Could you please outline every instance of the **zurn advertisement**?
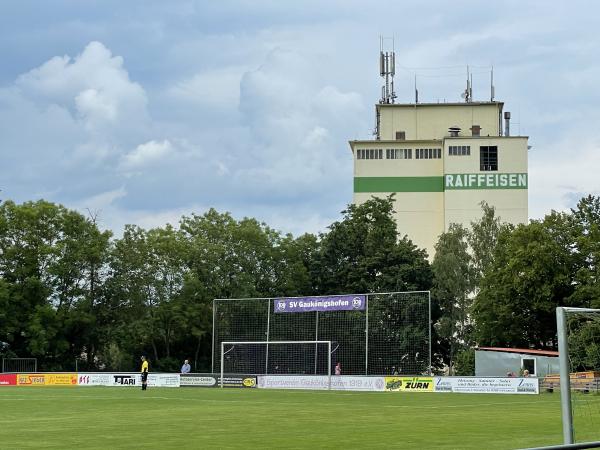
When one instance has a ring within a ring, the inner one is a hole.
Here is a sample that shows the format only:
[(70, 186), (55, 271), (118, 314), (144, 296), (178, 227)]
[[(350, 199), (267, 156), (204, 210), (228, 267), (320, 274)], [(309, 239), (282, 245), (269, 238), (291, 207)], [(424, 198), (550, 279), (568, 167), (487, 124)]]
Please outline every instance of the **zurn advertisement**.
[(417, 392), (433, 392), (434, 388), (433, 377), (424, 376), (406, 377), (395, 376), (393, 377), (385, 377), (385, 390), (388, 391)]
[(539, 394), (539, 380), (535, 378), (511, 377), (434, 377), (434, 388), (435, 392), (472, 393), (487, 393), (510, 394)]

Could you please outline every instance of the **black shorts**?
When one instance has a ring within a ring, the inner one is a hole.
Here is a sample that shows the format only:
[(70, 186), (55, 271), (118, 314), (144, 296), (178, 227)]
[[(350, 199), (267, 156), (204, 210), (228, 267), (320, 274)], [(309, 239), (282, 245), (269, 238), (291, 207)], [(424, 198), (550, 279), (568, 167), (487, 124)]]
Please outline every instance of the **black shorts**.
[(147, 372), (143, 372), (142, 374), (141, 372), (141, 378), (142, 382), (147, 382), (148, 374)]

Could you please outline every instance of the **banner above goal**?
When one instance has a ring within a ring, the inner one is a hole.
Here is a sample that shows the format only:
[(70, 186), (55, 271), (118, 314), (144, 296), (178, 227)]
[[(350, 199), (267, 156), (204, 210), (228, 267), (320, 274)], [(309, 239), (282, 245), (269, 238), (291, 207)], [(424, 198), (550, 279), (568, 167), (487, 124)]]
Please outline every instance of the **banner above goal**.
[(345, 295), (341, 296), (315, 297), (304, 297), (282, 298), (274, 300), (274, 313), (280, 313), (305, 312), (313, 312), (318, 311), (322, 312), (331, 311), (365, 310), (365, 295)]

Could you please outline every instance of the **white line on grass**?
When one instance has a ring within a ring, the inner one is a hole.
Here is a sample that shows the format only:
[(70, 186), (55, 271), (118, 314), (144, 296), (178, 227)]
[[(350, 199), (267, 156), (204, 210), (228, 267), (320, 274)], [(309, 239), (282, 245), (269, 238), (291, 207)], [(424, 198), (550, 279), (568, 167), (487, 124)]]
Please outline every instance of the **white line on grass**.
[[(482, 403), (443, 405), (377, 405), (377, 407), (389, 408), (410, 409), (437, 410), (463, 408), (467, 408), (471, 407), (478, 408), (482, 406), (503, 406), (512, 407), (517, 404), (530, 405), (547, 402), (531, 400), (533, 401), (523, 401)], [(218, 399), (203, 399), (186, 397), (185, 401), (191, 401), (207, 403), (224, 403), (243, 404), (246, 406), (250, 406), (254, 404), (267, 404), (279, 407), (284, 405), (299, 406), (305, 406), (307, 402), (295, 402), (279, 401), (275, 403), (272, 401), (260, 401), (249, 399), (240, 400)], [(169, 400), (182, 400), (182, 397), (148, 396), (131, 397), (109, 396), (105, 396), (99, 397), (95, 396), (69, 395), (68, 398), (72, 398), (95, 400), (141, 400), (146, 399)], [(63, 396), (51, 396), (47, 397), (28, 397), (16, 398), (16, 397), (1, 399), (0, 401), (5, 400), (13, 400), (24, 401), (29, 400), (33, 401), (63, 399), (68, 397)], [(328, 406), (349, 406), (345, 403), (328, 403)]]

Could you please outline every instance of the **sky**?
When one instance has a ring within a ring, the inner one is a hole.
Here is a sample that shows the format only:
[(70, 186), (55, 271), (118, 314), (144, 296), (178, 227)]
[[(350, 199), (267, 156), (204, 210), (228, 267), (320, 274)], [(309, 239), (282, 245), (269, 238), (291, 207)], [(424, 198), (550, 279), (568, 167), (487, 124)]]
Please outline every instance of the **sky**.
[(98, 217), (101, 225), (119, 235), (128, 223), (148, 228), (177, 223), (182, 215), (202, 214), (212, 207), (237, 217), (254, 217), (276, 229), (296, 235), (324, 231), (352, 200), (353, 170), (348, 140), (371, 138), (381, 83), (378, 71), (379, 36), (393, 37), (397, 63), (396, 88), (399, 102), (412, 102), (416, 75), (420, 102), (460, 101), (467, 65), (473, 70), (474, 100), (489, 99), (489, 69), (493, 64), (496, 96), (512, 114), (512, 134), (530, 135), (529, 172), (529, 218), (540, 218), (552, 210), (569, 210), (583, 195), (600, 195), (600, 35), (597, 30), (600, 4), (586, 1), (454, 1), (450, 8), (447, 1), (236, 1), (152, 0), (136, 1), (23, 0), (0, 2), (0, 199), (20, 202), (45, 199)]

